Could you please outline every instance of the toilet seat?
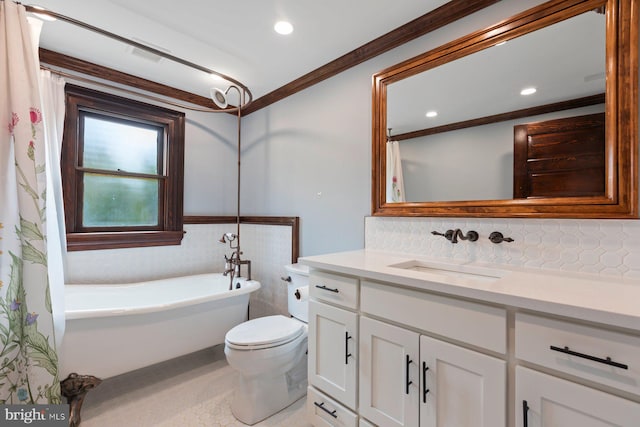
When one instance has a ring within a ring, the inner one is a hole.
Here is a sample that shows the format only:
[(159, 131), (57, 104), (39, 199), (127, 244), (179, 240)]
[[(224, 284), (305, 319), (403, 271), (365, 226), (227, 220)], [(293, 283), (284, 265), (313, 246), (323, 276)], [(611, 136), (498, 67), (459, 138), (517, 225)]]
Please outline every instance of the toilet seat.
[(228, 331), (225, 337), (225, 342), (228, 347), (237, 350), (257, 350), (275, 347), (283, 345), (295, 340), (304, 334), (304, 324), (297, 320), (280, 315), (274, 315), (251, 320), (238, 325)]

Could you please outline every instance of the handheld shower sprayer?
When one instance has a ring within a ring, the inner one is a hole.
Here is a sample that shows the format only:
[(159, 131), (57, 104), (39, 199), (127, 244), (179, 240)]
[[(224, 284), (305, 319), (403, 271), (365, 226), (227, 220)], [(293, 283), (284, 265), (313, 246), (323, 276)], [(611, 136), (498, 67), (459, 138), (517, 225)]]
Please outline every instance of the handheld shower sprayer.
[(225, 232), (219, 240), (220, 243), (230, 243), (237, 239), (237, 235), (231, 232), (227, 232), (226, 234)]

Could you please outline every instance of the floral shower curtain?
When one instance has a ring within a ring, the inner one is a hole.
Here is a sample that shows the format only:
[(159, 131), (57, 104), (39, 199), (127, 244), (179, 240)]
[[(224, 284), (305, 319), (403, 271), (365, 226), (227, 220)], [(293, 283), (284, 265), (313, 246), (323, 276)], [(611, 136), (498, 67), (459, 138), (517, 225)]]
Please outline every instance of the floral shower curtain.
[(46, 186), (47, 190), (46, 207), (46, 223), (47, 261), (54, 325), (54, 335), (56, 339), (56, 349), (60, 349), (65, 326), (64, 309), (64, 261), (66, 257), (66, 232), (63, 205), (63, 199), (61, 169), (61, 153), (64, 121), (65, 117), (65, 80), (61, 77), (57, 76), (46, 70), (40, 70), (40, 86), (45, 136), (46, 154)]
[(49, 281), (45, 217), (46, 180), (45, 171), (46, 157), (45, 136), (38, 78), (39, 65), (24, 7), (8, 0), (0, 2), (0, 397), (0, 403), (60, 403), (60, 387)]

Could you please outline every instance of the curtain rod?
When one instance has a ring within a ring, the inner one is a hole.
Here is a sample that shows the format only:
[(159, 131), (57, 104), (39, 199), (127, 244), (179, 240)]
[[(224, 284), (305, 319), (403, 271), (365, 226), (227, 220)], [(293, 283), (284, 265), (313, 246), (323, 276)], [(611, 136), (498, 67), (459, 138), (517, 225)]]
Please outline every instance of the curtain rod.
[(102, 35), (162, 57), (172, 61), (203, 72), (216, 75), (240, 88), (245, 93), (245, 97), (239, 97), (241, 103), (243, 98), (248, 100), (239, 107), (235, 107), (222, 110), (210, 110), (213, 111), (231, 111), (244, 108), (252, 102), (253, 97), (251, 92), (246, 85), (235, 79), (219, 72), (172, 55), (165, 52), (105, 30), (67, 16), (39, 7), (28, 5), (24, 5), (26, 11), (38, 15), (44, 15), (58, 19)]
[(40, 68), (62, 77), (66, 77), (78, 81), (97, 85), (114, 90), (123, 92), (172, 106), (194, 111), (207, 112), (221, 112), (225, 110), (211, 108), (190, 106), (190, 105), (175, 102), (168, 99), (158, 97), (138, 91), (107, 83), (97, 80), (55, 69), (45, 65), (40, 65)]

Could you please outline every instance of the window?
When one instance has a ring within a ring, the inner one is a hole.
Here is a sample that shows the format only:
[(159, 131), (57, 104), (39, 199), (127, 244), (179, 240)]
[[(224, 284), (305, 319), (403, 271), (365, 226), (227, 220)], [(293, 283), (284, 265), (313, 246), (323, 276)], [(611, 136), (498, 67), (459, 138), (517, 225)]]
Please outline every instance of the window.
[(66, 85), (66, 114), (62, 153), (62, 168), (68, 250), (101, 249), (179, 244), (183, 235), (182, 225), (184, 148), (184, 114), (159, 107), (71, 85)]

